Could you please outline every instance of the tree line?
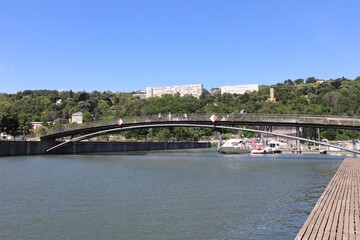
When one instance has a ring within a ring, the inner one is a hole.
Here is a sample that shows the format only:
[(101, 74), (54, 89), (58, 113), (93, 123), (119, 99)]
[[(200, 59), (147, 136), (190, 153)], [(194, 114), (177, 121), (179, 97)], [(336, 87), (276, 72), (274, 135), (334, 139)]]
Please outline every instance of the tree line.
[[(287, 80), (273, 85), (261, 85), (258, 92), (248, 92), (244, 94), (221, 94), (220, 92), (204, 90), (199, 99), (190, 95), (182, 96), (178, 94), (142, 99), (132, 93), (113, 92), (109, 91), (101, 92), (97, 91), (89, 92), (81, 91), (77, 92), (69, 91), (43, 90), (29, 90), (18, 92), (14, 94), (0, 93), (0, 131), (12, 135), (26, 134), (31, 132), (30, 122), (51, 122), (57, 119), (69, 119), (73, 113), (80, 111), (83, 113), (83, 121), (88, 122), (102, 120), (115, 120), (122, 117), (142, 116), (155, 115), (161, 113), (166, 114), (170, 112), (174, 114), (191, 114), (195, 113), (204, 114), (220, 113), (239, 114), (242, 108), (249, 113), (274, 114), (300, 114), (323, 115), (354, 116), (360, 116), (360, 77), (353, 79), (341, 78), (325, 80), (310, 77), (306, 79)], [(126, 133), (128, 138), (159, 140), (163, 139), (170, 140), (196, 140), (213, 134), (210, 130), (176, 128), (172, 129), (145, 129)], [(341, 131), (327, 130), (322, 133), (324, 138), (333, 139), (359, 138), (360, 134), (355, 131)], [(274, 88), (276, 101), (272, 102), (267, 101), (269, 97), (269, 91), (270, 87)], [(46, 124), (39, 131), (56, 126)], [(305, 135), (309, 133), (303, 131)]]

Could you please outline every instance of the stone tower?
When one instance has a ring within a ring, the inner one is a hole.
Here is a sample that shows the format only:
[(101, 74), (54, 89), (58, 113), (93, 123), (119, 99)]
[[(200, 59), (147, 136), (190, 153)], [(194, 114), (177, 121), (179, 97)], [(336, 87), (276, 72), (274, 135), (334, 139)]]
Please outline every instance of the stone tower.
[(275, 93), (274, 92), (274, 88), (271, 87), (270, 90), (270, 97), (266, 100), (269, 102), (276, 102)]

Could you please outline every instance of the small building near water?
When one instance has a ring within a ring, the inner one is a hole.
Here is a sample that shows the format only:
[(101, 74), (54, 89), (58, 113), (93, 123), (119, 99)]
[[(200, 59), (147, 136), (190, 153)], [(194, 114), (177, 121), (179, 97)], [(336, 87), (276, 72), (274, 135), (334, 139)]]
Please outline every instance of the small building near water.
[(83, 113), (81, 112), (76, 112), (72, 114), (71, 122), (81, 124), (83, 123)]

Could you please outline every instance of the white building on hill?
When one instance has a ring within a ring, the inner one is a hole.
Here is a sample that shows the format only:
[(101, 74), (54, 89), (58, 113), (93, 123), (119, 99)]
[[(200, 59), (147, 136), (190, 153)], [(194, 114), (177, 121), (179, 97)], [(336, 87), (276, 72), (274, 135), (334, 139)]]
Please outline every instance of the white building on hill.
[(258, 84), (250, 84), (248, 85), (242, 85), (228, 86), (224, 86), (220, 87), (221, 91), (221, 94), (227, 93), (234, 94), (243, 94), (246, 92), (250, 92), (254, 91), (258, 92), (259, 91), (259, 87)]
[(192, 85), (183, 85), (177, 86), (157, 87), (147, 87), (146, 90), (146, 98), (154, 97), (159, 96), (166, 94), (174, 95), (179, 92), (180, 96), (191, 95), (198, 98), (201, 96), (203, 89), (203, 85), (201, 84), (194, 84)]

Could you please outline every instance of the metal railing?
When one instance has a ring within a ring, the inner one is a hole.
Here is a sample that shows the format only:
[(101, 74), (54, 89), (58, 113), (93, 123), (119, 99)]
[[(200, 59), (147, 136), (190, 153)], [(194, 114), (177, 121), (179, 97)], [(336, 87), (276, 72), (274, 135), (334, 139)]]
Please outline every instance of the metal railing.
[[(360, 126), (360, 118), (358, 117), (326, 115), (302, 115), (280, 114), (247, 114), (243, 115), (235, 114), (220, 113), (216, 114), (217, 118), (216, 122), (228, 121), (261, 122), (265, 122), (299, 123), (332, 125)], [(210, 121), (211, 114), (172, 114), (160, 115), (140, 116), (128, 117), (122, 118), (123, 124), (151, 122), (183, 121)], [(81, 124), (71, 123), (73, 124), (59, 125), (55, 126), (42, 134), (42, 136), (54, 134), (62, 132), (82, 129), (96, 127), (109, 126), (117, 124), (117, 119), (112, 120), (89, 122)]]

